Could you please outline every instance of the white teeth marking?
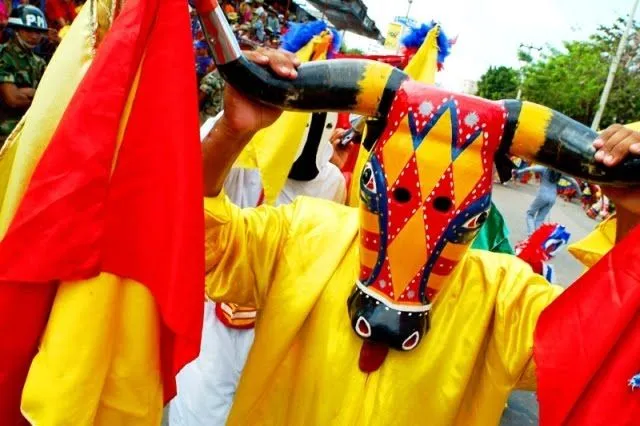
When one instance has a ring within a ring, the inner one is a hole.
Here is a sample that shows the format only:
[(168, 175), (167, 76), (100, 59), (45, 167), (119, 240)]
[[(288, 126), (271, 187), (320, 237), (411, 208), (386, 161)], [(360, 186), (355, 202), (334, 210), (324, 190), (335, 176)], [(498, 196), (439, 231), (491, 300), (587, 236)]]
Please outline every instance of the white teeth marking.
[(419, 332), (417, 330), (413, 333), (403, 342), (402, 347), (405, 350), (410, 350), (416, 347), (419, 342), (420, 338)]
[(356, 332), (362, 337), (367, 338), (371, 336), (371, 327), (367, 320), (363, 317), (359, 317), (356, 323)]

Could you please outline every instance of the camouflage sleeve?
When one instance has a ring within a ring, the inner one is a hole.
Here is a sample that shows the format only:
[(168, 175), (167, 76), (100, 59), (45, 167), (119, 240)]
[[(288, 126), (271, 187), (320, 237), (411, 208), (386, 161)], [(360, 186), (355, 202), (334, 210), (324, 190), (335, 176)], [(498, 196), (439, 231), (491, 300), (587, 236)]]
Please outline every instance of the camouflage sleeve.
[(16, 79), (15, 75), (17, 71), (15, 62), (8, 57), (7, 55), (0, 53), (0, 83), (14, 83), (15, 85)]
[(36, 81), (34, 81), (34, 88), (38, 87), (41, 80), (46, 69), (47, 64), (45, 60), (39, 57), (38, 60), (37, 74)]
[(214, 71), (204, 76), (201, 81), (200, 86), (200, 91), (210, 96), (214, 96), (218, 93), (222, 92), (224, 85), (223, 80), (218, 73)]

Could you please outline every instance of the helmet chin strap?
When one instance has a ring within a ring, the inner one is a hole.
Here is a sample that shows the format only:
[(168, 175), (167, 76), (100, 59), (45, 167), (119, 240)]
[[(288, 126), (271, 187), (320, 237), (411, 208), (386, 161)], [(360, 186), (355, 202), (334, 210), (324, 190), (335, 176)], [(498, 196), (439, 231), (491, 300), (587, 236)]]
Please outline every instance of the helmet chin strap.
[(15, 34), (19, 44), (25, 49), (28, 50), (32, 50), (36, 48), (37, 46), (37, 44), (33, 44), (29, 43), (25, 40), (20, 37), (19, 33), (16, 32)]

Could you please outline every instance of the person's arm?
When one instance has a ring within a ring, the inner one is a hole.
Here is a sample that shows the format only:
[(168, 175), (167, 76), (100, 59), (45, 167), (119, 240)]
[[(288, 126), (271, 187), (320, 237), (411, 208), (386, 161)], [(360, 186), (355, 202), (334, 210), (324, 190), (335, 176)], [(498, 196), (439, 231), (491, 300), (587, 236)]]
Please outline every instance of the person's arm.
[(31, 104), (35, 93), (35, 89), (29, 88), (18, 88), (14, 83), (0, 83), (0, 96), (4, 104), (11, 108), (27, 110)]
[(514, 173), (517, 177), (525, 173), (531, 172), (536, 173), (543, 173), (546, 168), (543, 166), (535, 165), (537, 166), (532, 166), (524, 168), (519, 170), (515, 170)]
[[(224, 96), (224, 113), (211, 131), (205, 138), (202, 145), (203, 155), (204, 183), (204, 195), (208, 197), (215, 197), (220, 193), (225, 179), (231, 167), (241, 152), (257, 131), (270, 125), (279, 117), (280, 111), (254, 102), (243, 97), (234, 89), (226, 84)], [(284, 78), (294, 78), (298, 75), (295, 67), (299, 65), (299, 61), (294, 55), (287, 52), (259, 48), (256, 52), (244, 52), (250, 60), (262, 65), (268, 65), (278, 74)]]
[(576, 190), (578, 197), (581, 197), (582, 195), (582, 191), (580, 186), (576, 180), (576, 179), (573, 178), (569, 176), (564, 175), (563, 178), (569, 182)]
[[(259, 306), (270, 286), (282, 249), (289, 235), (289, 226), (295, 206), (276, 208), (265, 206), (254, 209), (241, 209), (231, 203), (222, 191), (225, 180), (233, 164), (242, 150), (257, 131), (271, 124), (280, 115), (280, 111), (265, 107), (244, 98), (228, 85), (225, 94), (225, 111), (202, 142), (204, 179), (205, 211), (206, 295), (213, 300), (222, 300), (255, 306)], [(261, 51), (261, 53), (248, 53), (249, 58), (263, 65), (269, 65), (281, 76), (292, 78), (296, 76), (291, 55), (274, 51)]]

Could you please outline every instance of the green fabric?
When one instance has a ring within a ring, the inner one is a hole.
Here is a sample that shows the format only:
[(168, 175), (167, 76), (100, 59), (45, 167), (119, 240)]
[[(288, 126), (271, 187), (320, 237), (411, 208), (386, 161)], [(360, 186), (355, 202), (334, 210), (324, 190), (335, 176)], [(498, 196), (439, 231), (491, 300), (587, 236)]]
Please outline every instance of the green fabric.
[(471, 247), (475, 249), (485, 250), (498, 253), (514, 254), (514, 251), (509, 241), (508, 237), (509, 233), (506, 224), (502, 215), (492, 202), (489, 215)]

